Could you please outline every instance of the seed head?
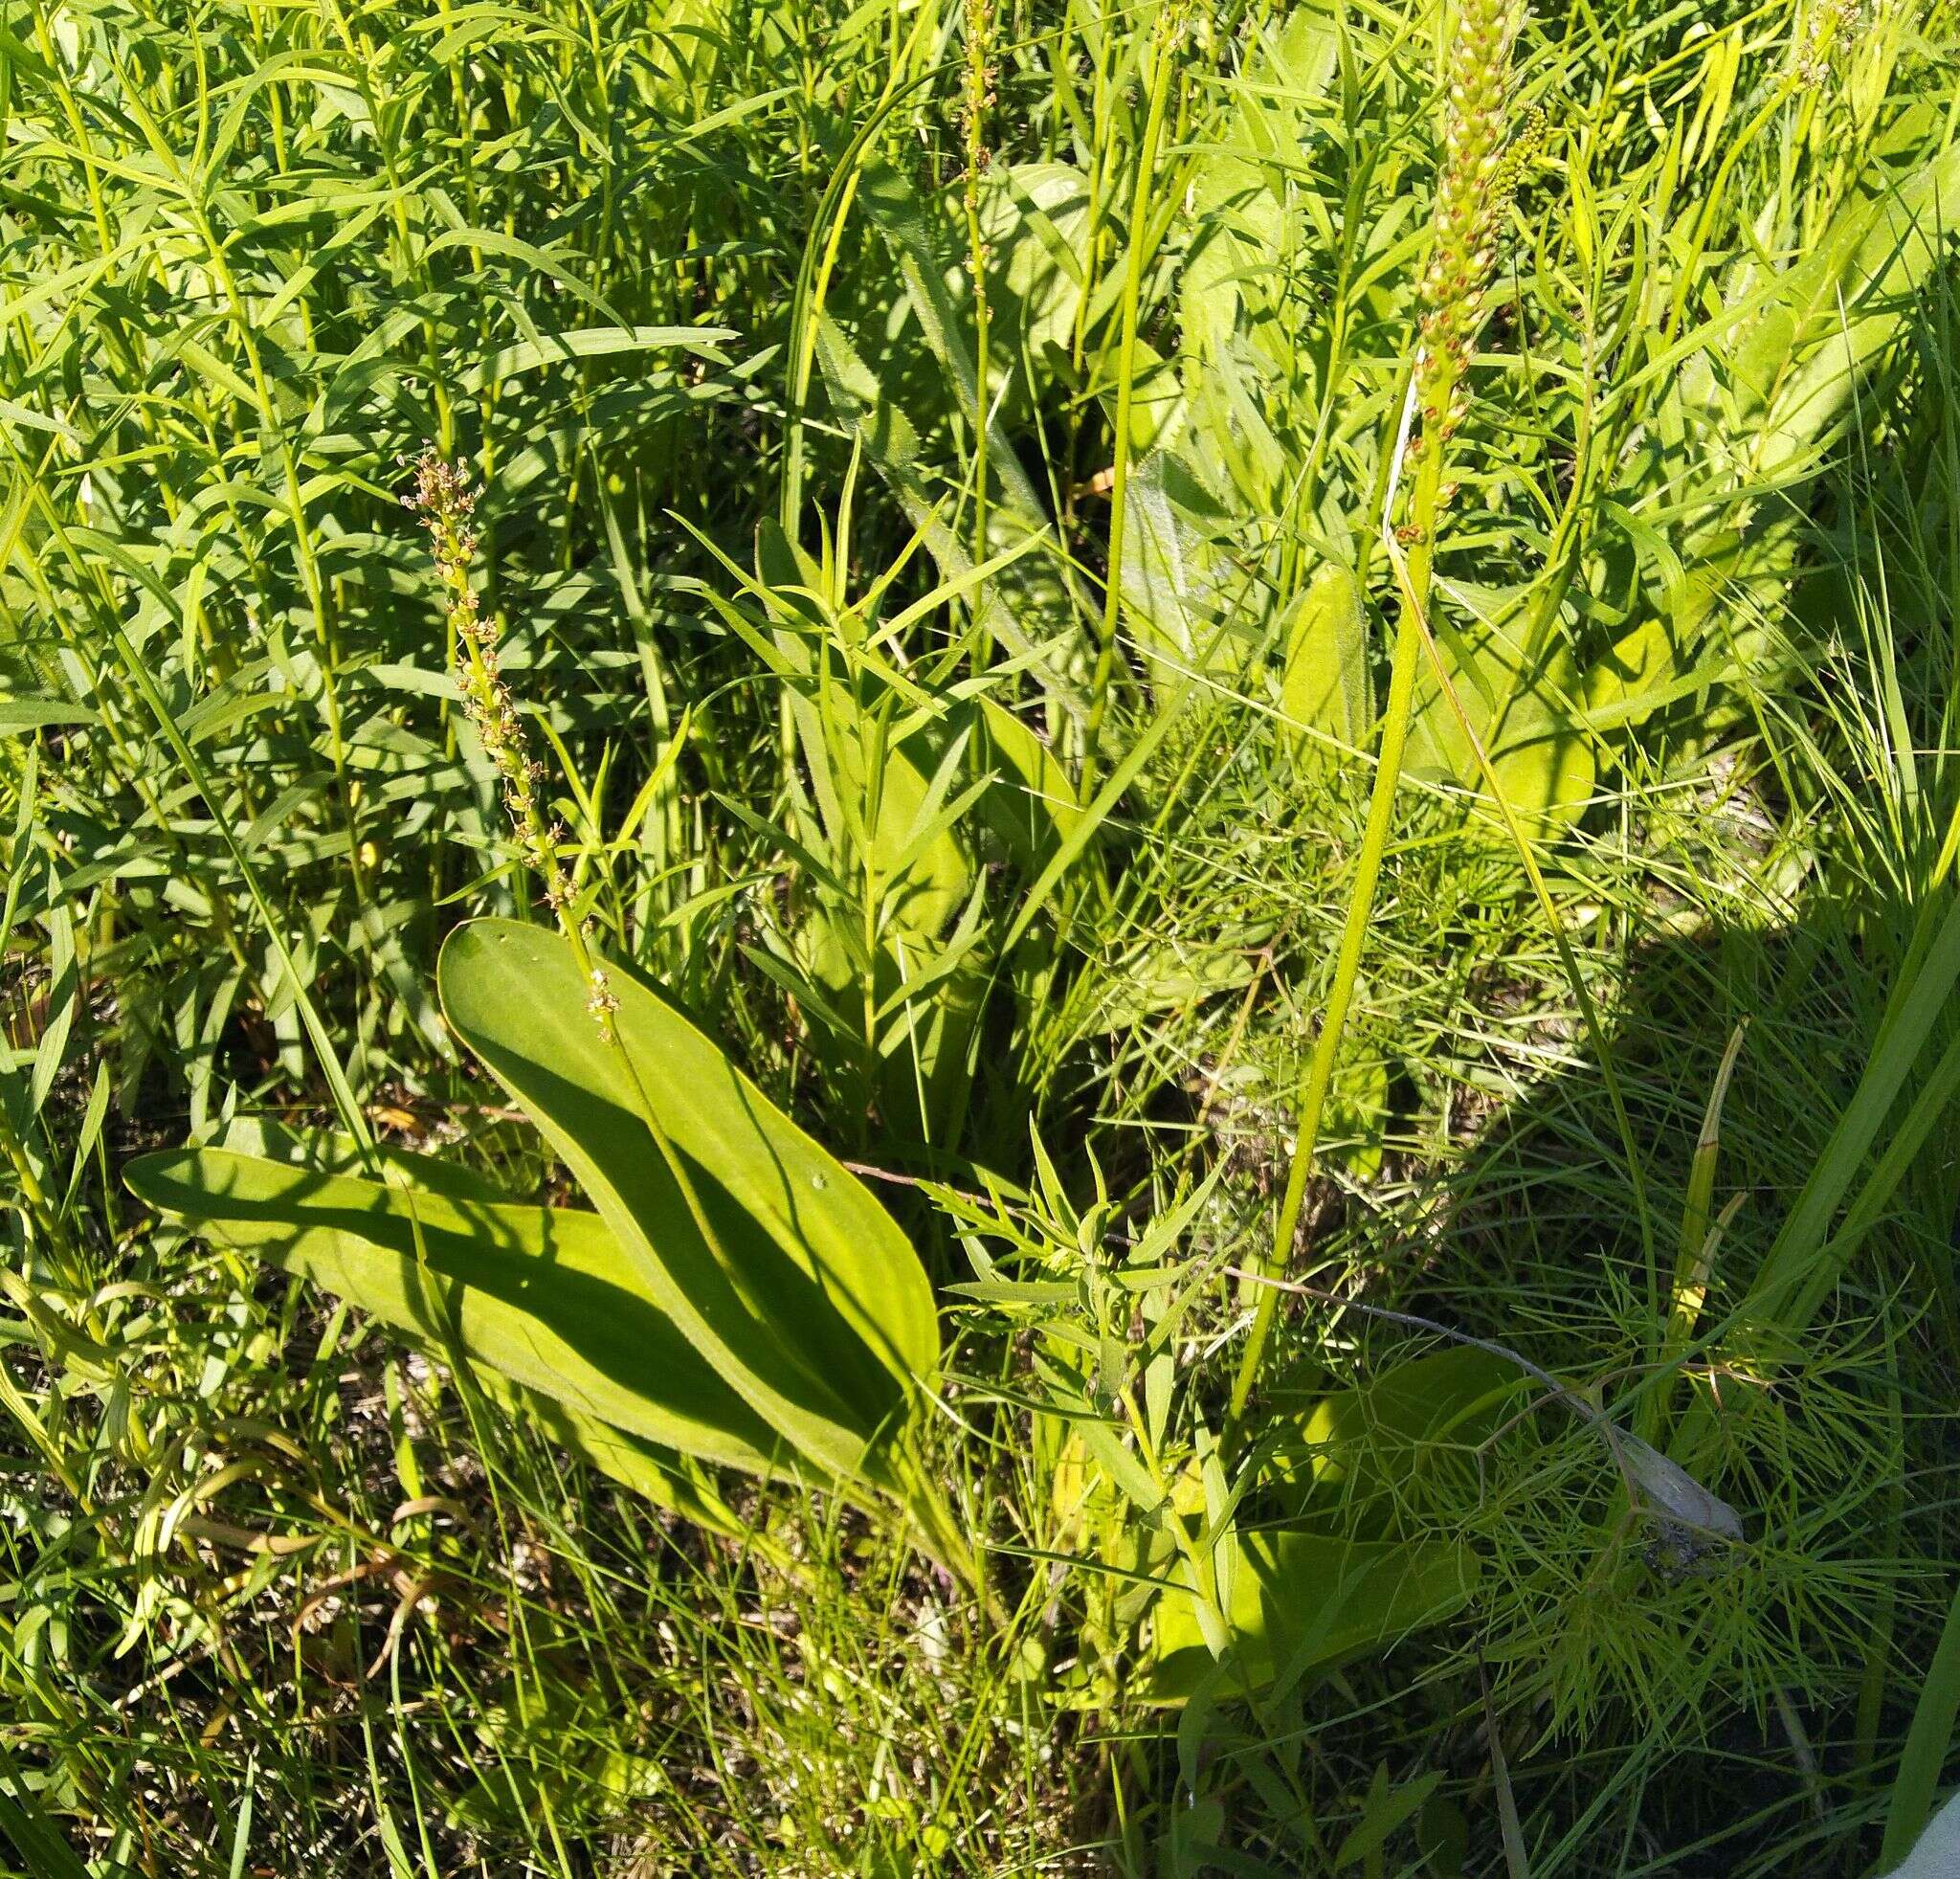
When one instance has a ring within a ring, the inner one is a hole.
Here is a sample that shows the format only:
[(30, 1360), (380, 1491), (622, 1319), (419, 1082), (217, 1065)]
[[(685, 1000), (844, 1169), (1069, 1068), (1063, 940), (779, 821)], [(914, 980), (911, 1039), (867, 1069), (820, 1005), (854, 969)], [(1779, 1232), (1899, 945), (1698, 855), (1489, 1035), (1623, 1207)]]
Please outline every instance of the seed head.
[(1512, 53), (1525, 12), (1524, 0), (1462, 0), (1445, 87), (1443, 144), (1433, 214), (1431, 257), (1420, 285), (1421, 331), (1417, 367), (1417, 396), (1425, 416), (1424, 448), (1436, 448), (1454, 423), (1459, 389), (1476, 333), (1481, 296), (1496, 261), (1498, 232), (1519, 178), (1542, 133), (1542, 118), (1535, 112), (1517, 140), (1506, 148), (1506, 102)]
[[(482, 612), (471, 578), (479, 540), (470, 520), (478, 496), (463, 463), (447, 461), (431, 445), (416, 460), (405, 506), (421, 516), (429, 533), (435, 570), (445, 593), (447, 621), (456, 640), (456, 675), (467, 712), (499, 778), (502, 799), (525, 863), (539, 880), (543, 896), (583, 960), (589, 957), (587, 923), (574, 915), (575, 892), (560, 853), (568, 834), (560, 824), (547, 821), (539, 792), (546, 771), (531, 755), (524, 726), (501, 669), (499, 626)], [(588, 1008), (610, 1041), (616, 1002), (600, 969), (590, 966)]]

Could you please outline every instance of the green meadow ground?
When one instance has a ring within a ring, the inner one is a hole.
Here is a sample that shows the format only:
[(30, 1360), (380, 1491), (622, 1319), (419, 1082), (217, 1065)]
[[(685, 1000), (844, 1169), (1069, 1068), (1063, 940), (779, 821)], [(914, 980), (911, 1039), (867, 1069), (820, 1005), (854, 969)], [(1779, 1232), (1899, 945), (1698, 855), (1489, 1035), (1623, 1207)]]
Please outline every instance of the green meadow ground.
[[(1960, 309), (1947, 232), (1960, 222), (1960, 67), (1946, 0), (1468, 1), (651, 0), (23, 1), (0, 16), (0, 1871), (185, 1874), (1866, 1874), (1901, 1854), (1944, 1786), (1960, 1687), (1954, 1238), (1960, 1200)], [(323, 1153), (350, 1126), (557, 1205), (580, 1186), (438, 1002), (437, 949), (470, 917), (555, 918), (626, 979), (656, 985), (884, 1204), (933, 1282), (944, 1353), (914, 1406), (917, 1464), (980, 1564), (808, 1476), (620, 1460), (553, 1408), (133, 1194), (125, 1164), (189, 1142)], [(424, 451), (467, 475), (476, 534), (439, 567), (412, 494)], [(1272, 1534), (1317, 1562), (1253, 1586)], [(1690, 1490), (1736, 1510), (1740, 1534), (1680, 1517)], [(1405, 1570), (1445, 1585), (1417, 1609), (1378, 1593)]]

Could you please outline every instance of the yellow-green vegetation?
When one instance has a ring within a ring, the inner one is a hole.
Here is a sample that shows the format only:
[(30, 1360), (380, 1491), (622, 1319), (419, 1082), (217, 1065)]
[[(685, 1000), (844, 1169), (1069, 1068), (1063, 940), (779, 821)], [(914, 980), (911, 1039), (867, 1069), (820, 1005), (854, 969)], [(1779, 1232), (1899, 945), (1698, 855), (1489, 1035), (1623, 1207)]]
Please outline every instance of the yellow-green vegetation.
[(79, 1875), (849, 1874), (1879, 1875), (1904, 1860), (1960, 1767), (1955, 1422), (1960, 1198), (1960, 23), (1945, 0), (1565, 7), (1526, 0), (1049, 0), (165, 6), (23, 0), (0, 18), (0, 1873)]

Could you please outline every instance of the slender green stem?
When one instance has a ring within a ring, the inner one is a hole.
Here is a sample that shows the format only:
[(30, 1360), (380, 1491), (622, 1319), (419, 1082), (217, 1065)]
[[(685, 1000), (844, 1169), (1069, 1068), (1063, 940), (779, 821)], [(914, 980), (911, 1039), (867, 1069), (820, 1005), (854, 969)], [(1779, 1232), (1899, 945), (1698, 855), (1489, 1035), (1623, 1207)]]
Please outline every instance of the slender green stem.
[[(1415, 611), (1404, 602), (1392, 653), (1390, 686), (1374, 781), (1327, 1002), (1297, 1102), (1297, 1137), (1264, 1274), (1277, 1278), (1287, 1264), (1314, 1165), (1328, 1090), (1359, 973), (1391, 828), (1411, 715), (1421, 639)], [(1235, 1424), (1242, 1418), (1269, 1341), (1280, 1294), (1273, 1286), (1258, 1286), (1253, 1324), (1231, 1393), (1229, 1415)], [(1419, 531), (1421, 595), (1426, 596), (1431, 560), (1427, 537), (1433, 527), (1439, 488), (1440, 451), (1426, 452), (1412, 505), (1412, 527)]]
[(985, 113), (991, 95), (991, 61), (992, 16), (991, 0), (967, 0), (965, 88), (962, 106), (966, 167), (962, 190), (975, 320), (974, 432), (974, 515), (973, 554), (976, 564), (987, 560), (990, 307), (986, 274), (987, 249), (980, 218), (980, 178), (990, 160), (985, 141)]
[(1148, 219), (1151, 210), (1157, 159), (1169, 95), (1176, 19), (1173, 9), (1166, 8), (1151, 41), (1152, 63), (1147, 118), (1130, 213), (1117, 374), (1117, 404), (1110, 497), (1111, 504), (1105, 593), (1085, 731), (1081, 792), (1084, 798), (1093, 794), (1098, 772), (1100, 741), (1113, 675), (1122, 590), (1122, 570), (1139, 321)]

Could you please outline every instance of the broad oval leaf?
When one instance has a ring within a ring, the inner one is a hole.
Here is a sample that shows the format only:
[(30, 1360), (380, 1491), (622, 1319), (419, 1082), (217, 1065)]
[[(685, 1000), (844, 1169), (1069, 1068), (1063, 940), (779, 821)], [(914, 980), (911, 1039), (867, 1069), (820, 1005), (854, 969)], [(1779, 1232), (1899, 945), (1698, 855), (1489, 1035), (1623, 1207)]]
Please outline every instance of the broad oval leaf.
[(1317, 1449), (1316, 1473), (1340, 1477), (1359, 1451), (1413, 1454), (1428, 1443), (1473, 1443), (1482, 1439), (1504, 1411), (1508, 1399), (1526, 1381), (1515, 1365), (1481, 1348), (1455, 1346), (1392, 1365), (1368, 1381), (1328, 1395), (1316, 1407), (1306, 1423), (1305, 1440)]
[[(1506, 801), (1527, 827), (1537, 823), (1549, 831), (1578, 816), (1591, 796), (1596, 778), (1595, 737), (1577, 704), (1585, 685), (1568, 646), (1561, 644), (1535, 660), (1524, 660), (1505, 636), (1506, 622), (1474, 621), (1442, 638), (1439, 648), (1453, 686), (1490, 759)], [(1482, 769), (1433, 671), (1426, 668), (1417, 682), (1405, 768), (1410, 775), (1457, 783), (1491, 805)]]
[(1296, 601), (1288, 629), (1282, 684), (1282, 710), (1297, 748), (1320, 741), (1356, 749), (1372, 728), (1374, 715), (1368, 667), (1367, 625), (1360, 587), (1351, 570), (1330, 560), (1315, 575)]
[[(1476, 1554), (1450, 1542), (1414, 1543), (1360, 1541), (1294, 1530), (1270, 1530), (1240, 1534), (1229, 1543), (1227, 1636), (1239, 1671), (1252, 1687), (1292, 1683), (1307, 1672), (1362, 1652), (1385, 1647), (1408, 1633), (1437, 1622), (1462, 1607), (1480, 1576)], [(1217, 1661), (1205, 1644), (1200, 1605), (1181, 1563), (1182, 1579), (1163, 1592), (1153, 1616), (1152, 1661), (1144, 1685), (1147, 1699), (1164, 1703), (1184, 1702)]]
[[(898, 1487), (888, 1445), (938, 1361), (938, 1330), (929, 1283), (904, 1235), (858, 1180), (770, 1104), (693, 1024), (637, 981), (615, 973), (614, 1041), (606, 1041), (588, 1009), (590, 987), (565, 939), (521, 923), (488, 920), (467, 924), (447, 941), (438, 967), (439, 992), (452, 1027), (530, 1116), (580, 1180), (652, 1294), (706, 1361), (791, 1444), (835, 1476)], [(647, 1121), (649, 1114), (675, 1152), (706, 1219), (704, 1235)]]
[(1519, 1370), (1494, 1354), (1472, 1347), (1452, 1347), (1392, 1365), (1370, 1380), (1326, 1394), (1303, 1413), (1279, 1443), (1269, 1465), (1273, 1504), (1290, 1516), (1304, 1512), (1314, 1496), (1339, 1489), (1352, 1502), (1379, 1501), (1385, 1513), (1402, 1505), (1412, 1483), (1446, 1454), (1458, 1454), (1487, 1437), (1508, 1412), (1526, 1379)]
[(791, 1458), (769, 1424), (723, 1380), (647, 1294), (633, 1265), (599, 1216), (583, 1211), (485, 1201), (405, 1185), (392, 1186), (219, 1150), (189, 1150), (145, 1155), (131, 1163), (124, 1177), (137, 1196), (224, 1245), (244, 1249), (307, 1278), (438, 1351), (453, 1351), (588, 1418), (663, 1447), (765, 1475), (783, 1471)]

